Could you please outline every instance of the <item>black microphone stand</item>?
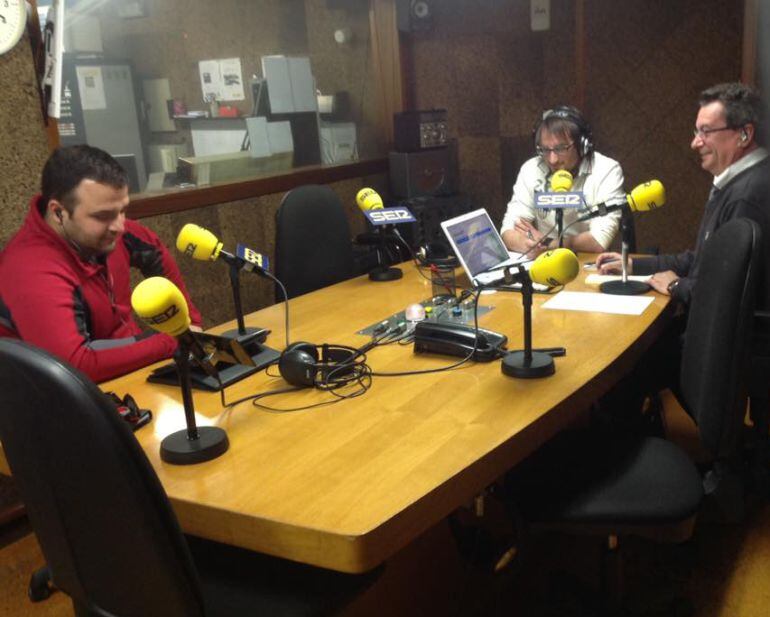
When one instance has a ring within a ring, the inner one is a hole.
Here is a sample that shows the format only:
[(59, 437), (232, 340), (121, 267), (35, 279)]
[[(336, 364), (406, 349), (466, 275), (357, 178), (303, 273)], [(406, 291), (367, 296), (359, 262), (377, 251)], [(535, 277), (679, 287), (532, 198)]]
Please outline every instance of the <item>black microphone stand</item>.
[(612, 295), (636, 295), (644, 293), (650, 290), (651, 286), (645, 282), (629, 280), (627, 272), (628, 265), (629, 237), (631, 230), (631, 220), (632, 214), (629, 207), (624, 204), (621, 210), (621, 280), (609, 281), (603, 283), (599, 286), (600, 292)]
[(563, 247), (563, 215), (564, 213), (563, 208), (556, 208), (555, 211), (555, 215), (557, 227), (558, 241), (558, 247), (561, 248)]
[(564, 355), (565, 350), (561, 348), (550, 350), (550, 353), (532, 349), (532, 316), (533, 288), (532, 281), (524, 268), (519, 265), (519, 273), (523, 274), (521, 286), (522, 300), (524, 311), (524, 350), (510, 351), (503, 357), (501, 367), (502, 373), (509, 376), (523, 378), (538, 378), (553, 375), (555, 371), (555, 365), (552, 354), (557, 355)]
[(235, 313), (236, 313), (237, 329), (224, 332), (222, 336), (229, 338), (235, 338), (242, 342), (248, 342), (248, 336), (263, 332), (262, 328), (245, 327), (244, 317), (241, 299), (239, 274), (244, 262), (241, 259), (237, 258), (228, 262), (229, 270), (229, 277), (231, 284)]
[(226, 432), (221, 428), (213, 426), (197, 427), (190, 378), (190, 342), (185, 338), (180, 338), (178, 347), (174, 357), (177, 368), (182, 397), (187, 428), (170, 434), (162, 440), (160, 448), (161, 459), (165, 462), (172, 464), (183, 465), (200, 463), (216, 458), (228, 450), (229, 442)]
[(403, 272), (398, 268), (385, 265), (384, 261), (386, 241), (383, 228), (381, 225), (377, 230), (379, 238), (379, 244), (376, 249), (378, 257), (378, 261), (379, 265), (374, 267), (368, 274), (370, 280), (377, 282), (383, 282), (397, 280), (402, 278)]

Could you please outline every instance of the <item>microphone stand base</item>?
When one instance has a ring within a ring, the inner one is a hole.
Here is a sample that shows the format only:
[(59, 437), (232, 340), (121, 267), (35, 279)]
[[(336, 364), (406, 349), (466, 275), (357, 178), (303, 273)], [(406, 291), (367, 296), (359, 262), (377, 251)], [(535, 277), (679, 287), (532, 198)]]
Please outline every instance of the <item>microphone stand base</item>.
[(651, 289), (651, 286), (644, 282), (631, 280), (624, 281), (620, 280), (604, 282), (598, 287), (602, 293), (613, 295), (636, 295), (645, 293)]
[[(260, 335), (265, 332), (265, 328), (253, 327), (245, 327), (243, 333), (237, 328), (226, 331), (219, 335), (226, 338), (239, 339), (243, 338), (248, 342), (251, 342), (251, 337), (255, 335)], [(267, 336), (262, 336), (263, 341)], [(256, 342), (262, 342), (261, 340)]]
[(513, 351), (505, 355), (502, 360), (501, 367), (502, 373), (508, 376), (520, 378), (539, 378), (549, 376), (555, 374), (555, 364), (552, 356), (546, 353), (533, 351), (531, 361), (526, 359), (524, 351)]
[(169, 435), (162, 440), (160, 448), (161, 459), (166, 463), (178, 465), (186, 465), (199, 463), (214, 459), (226, 452), (229, 447), (229, 440), (224, 430), (218, 427), (206, 426), (197, 428), (199, 438), (194, 440), (189, 439), (186, 428)]
[(384, 282), (397, 280), (402, 278), (403, 273), (399, 268), (389, 267), (391, 268), (383, 267), (376, 267), (369, 272), (369, 280), (377, 282)]

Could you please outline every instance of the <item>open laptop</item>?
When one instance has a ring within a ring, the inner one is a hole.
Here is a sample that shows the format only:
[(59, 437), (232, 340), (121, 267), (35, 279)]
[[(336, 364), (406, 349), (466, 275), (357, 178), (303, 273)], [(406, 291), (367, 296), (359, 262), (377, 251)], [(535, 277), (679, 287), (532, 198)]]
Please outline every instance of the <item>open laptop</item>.
[(521, 254), (509, 252), (485, 209), (479, 209), (442, 222), (441, 226), (459, 261), (473, 285), (485, 285), (502, 282), (503, 272), (501, 268), (517, 263), (521, 258)]

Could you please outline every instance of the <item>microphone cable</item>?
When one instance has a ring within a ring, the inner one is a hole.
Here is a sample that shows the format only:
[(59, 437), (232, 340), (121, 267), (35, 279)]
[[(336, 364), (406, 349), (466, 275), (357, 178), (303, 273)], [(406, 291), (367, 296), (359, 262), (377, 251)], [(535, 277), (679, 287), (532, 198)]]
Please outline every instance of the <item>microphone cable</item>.
[(289, 301), (286, 289), (283, 283), (276, 277), (266, 270), (262, 269), (259, 273), (265, 276), (273, 281), (277, 284), (281, 291), (285, 306), (285, 337), (286, 347), (288, 347), (290, 343), (289, 330)]
[[(290, 386), (252, 395), (246, 396), (226, 404), (222, 394), (222, 407), (231, 407), (249, 400), (256, 406), (271, 412), (284, 412), (299, 411), (329, 405), (365, 394), (371, 386), (371, 369), (366, 363), (366, 352), (378, 345), (382, 339), (393, 335), (393, 331), (388, 331), (378, 338), (373, 340), (359, 348), (350, 348), (351, 356), (340, 362), (329, 370), (324, 377), (315, 384), (314, 388), (331, 393), (336, 399), (290, 408), (277, 408), (258, 403), (262, 399), (267, 397), (307, 389), (303, 387)], [(335, 391), (354, 383), (359, 387), (352, 392), (340, 393)], [(268, 372), (267, 367), (265, 373), (270, 377), (281, 377)], [(344, 370), (345, 374), (335, 377), (334, 374)]]
[(449, 284), (440, 273), (439, 268), (435, 264), (427, 265), (422, 263), (413, 249), (406, 241), (394, 225), (393, 235), (402, 246), (407, 250), (419, 274), (427, 280), (433, 282), (433, 279), (425, 274), (423, 270), (426, 268), (430, 269), (439, 279), (442, 285), (449, 290), (451, 286)]
[[(350, 357), (331, 369), (324, 377), (315, 384), (314, 388), (331, 394), (335, 398), (307, 405), (285, 408), (273, 407), (260, 402), (263, 398), (304, 390), (308, 388), (296, 386), (289, 386), (246, 396), (223, 405), (226, 409), (246, 401), (251, 400), (254, 406), (269, 412), (278, 413), (301, 411), (333, 404), (365, 394), (371, 386), (371, 369), (366, 363), (366, 353), (360, 349), (353, 349), (354, 353)], [(357, 388), (351, 392), (340, 393), (335, 391), (351, 384), (356, 384)], [(350, 372), (338, 377), (333, 377), (334, 373), (344, 369)], [(266, 369), (266, 374), (271, 377), (279, 377), (279, 375), (271, 375)], [(356, 357), (361, 359), (356, 361)]]

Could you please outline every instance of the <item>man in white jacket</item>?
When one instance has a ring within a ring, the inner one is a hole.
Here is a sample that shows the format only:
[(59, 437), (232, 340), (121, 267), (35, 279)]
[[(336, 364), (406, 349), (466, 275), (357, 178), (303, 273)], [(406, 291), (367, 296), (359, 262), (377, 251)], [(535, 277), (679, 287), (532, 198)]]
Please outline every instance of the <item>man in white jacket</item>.
[[(550, 179), (555, 171), (566, 170), (574, 176), (571, 191), (581, 192), (588, 209), (604, 203), (625, 203), (623, 172), (619, 163), (595, 151), (590, 127), (578, 110), (569, 106), (558, 106), (545, 112), (535, 130), (534, 136), (537, 155), (524, 163), (519, 172), (501, 229), (501, 234), (509, 250), (535, 255), (558, 245), (555, 209), (543, 210), (535, 207), (535, 193), (549, 191)], [(609, 247), (618, 231), (621, 213), (617, 211), (584, 222), (574, 223), (580, 214), (585, 214), (585, 210), (571, 208), (564, 211), (564, 246), (576, 251), (601, 253)]]

